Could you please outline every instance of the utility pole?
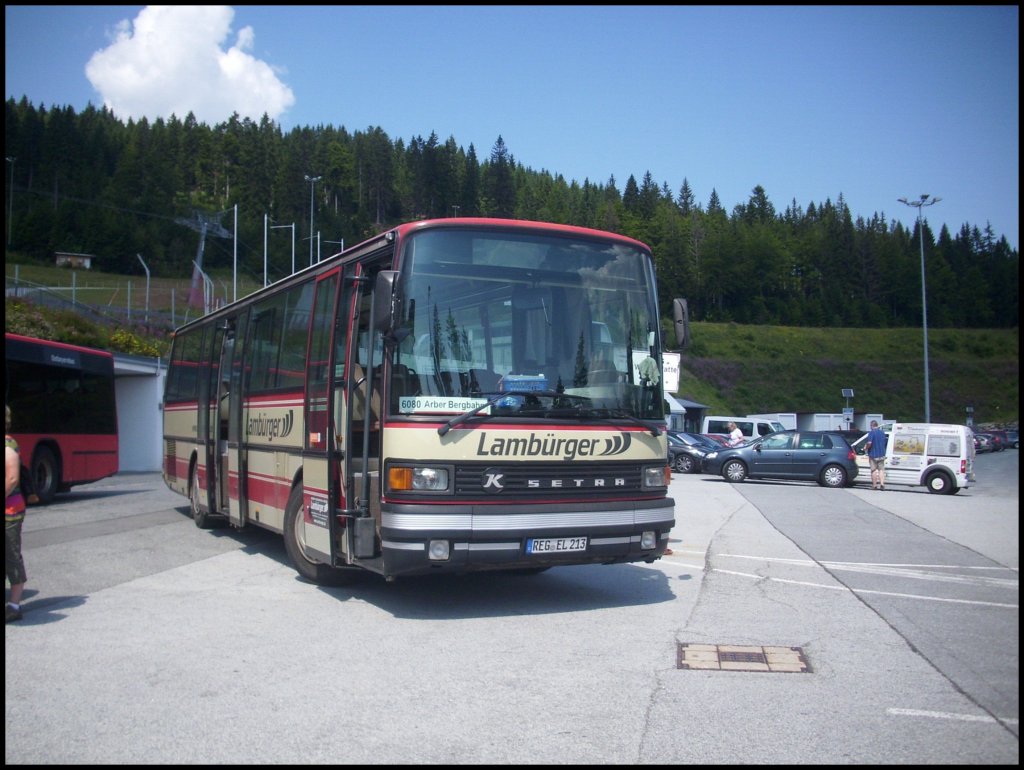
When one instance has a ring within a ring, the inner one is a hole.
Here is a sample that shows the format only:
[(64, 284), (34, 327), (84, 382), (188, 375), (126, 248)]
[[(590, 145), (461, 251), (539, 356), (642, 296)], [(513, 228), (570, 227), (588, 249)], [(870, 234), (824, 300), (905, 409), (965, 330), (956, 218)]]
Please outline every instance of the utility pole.
[(140, 254), (137, 254), (137, 257), (143, 266), (147, 276), (146, 287), (146, 304), (145, 306), (146, 310), (145, 319), (147, 324), (149, 321), (150, 293), (150, 271), (148, 267)]
[(9, 156), (5, 160), (10, 163), (11, 167), (10, 195), (9, 198), (9, 216), (8, 221), (9, 225), (8, 242), (8, 248), (10, 248), (12, 241), (13, 215), (14, 172), (14, 165), (17, 157)]
[(922, 287), (922, 320), (924, 339), (924, 384), (925, 422), (930, 424), (930, 395), (928, 345), (927, 316), (923, 228), (922, 207), (934, 205), (942, 199), (937, 197), (932, 198), (927, 194), (922, 194), (918, 201), (911, 201), (906, 198), (899, 198), (898, 201), (904, 204), (918, 209), (918, 223), (920, 246), (921, 279)]
[[(269, 228), (272, 229), (291, 228), (291, 242), (292, 246), (291, 251), (291, 274), (295, 274), (295, 224), (294, 222), (288, 225), (273, 225)], [(265, 271), (265, 286), (266, 284), (266, 269)]]
[(321, 175), (313, 177), (308, 174), (304, 176), (305, 180), (311, 184), (310, 203), (310, 248), (309, 265), (313, 265), (313, 244), (314, 230), (313, 226), (314, 220), (314, 191), (315, 183), (321, 179)]
[[(238, 250), (238, 204), (234, 204), (234, 238), (233, 261), (233, 288), (232, 301), (237, 301), (237, 272)], [(225, 301), (227, 304), (227, 299), (225, 296)]]

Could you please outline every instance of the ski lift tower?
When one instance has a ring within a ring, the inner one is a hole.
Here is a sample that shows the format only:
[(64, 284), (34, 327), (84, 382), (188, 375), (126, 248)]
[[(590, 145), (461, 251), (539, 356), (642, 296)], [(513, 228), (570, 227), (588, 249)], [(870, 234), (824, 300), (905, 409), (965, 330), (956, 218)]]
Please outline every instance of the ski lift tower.
[(231, 238), (231, 233), (220, 224), (220, 217), (225, 212), (210, 213), (194, 210), (192, 219), (176, 218), (175, 222), (196, 231), (200, 234), (192, 276), (188, 304), (193, 307), (202, 308), (205, 315), (210, 309), (205, 306), (204, 295), (204, 283), (202, 267), (205, 242), (207, 235), (224, 238)]

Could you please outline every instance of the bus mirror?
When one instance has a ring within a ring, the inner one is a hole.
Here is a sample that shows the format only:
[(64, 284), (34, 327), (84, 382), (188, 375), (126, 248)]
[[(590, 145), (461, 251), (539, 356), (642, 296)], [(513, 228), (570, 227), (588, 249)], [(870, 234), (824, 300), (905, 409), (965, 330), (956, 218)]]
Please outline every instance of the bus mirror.
[(674, 321), (676, 344), (678, 348), (683, 349), (689, 345), (690, 337), (688, 303), (687, 299), (681, 298), (676, 298), (673, 302), (673, 307)]
[(374, 316), (373, 321), (374, 329), (386, 336), (392, 332), (395, 319), (398, 315), (397, 300), (395, 293), (395, 283), (398, 275), (397, 271), (382, 270), (377, 274), (374, 292)]

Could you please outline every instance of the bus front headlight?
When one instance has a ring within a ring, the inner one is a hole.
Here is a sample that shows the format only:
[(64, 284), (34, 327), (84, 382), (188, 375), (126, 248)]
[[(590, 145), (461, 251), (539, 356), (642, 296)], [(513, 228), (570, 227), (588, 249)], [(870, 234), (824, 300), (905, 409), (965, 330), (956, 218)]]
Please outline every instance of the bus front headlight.
[(643, 479), (643, 484), (644, 488), (667, 488), (671, 480), (671, 467), (667, 465), (649, 466), (644, 468)]
[(448, 469), (444, 467), (426, 466), (391, 466), (388, 471), (388, 482), (390, 491), (408, 491), (441, 492), (448, 491), (450, 474)]

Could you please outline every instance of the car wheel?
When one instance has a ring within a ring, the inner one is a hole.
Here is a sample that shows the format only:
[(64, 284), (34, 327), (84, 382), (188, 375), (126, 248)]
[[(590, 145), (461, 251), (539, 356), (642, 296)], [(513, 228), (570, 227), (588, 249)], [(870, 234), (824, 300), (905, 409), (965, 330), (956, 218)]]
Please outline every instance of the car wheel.
[(675, 462), (675, 469), (681, 473), (693, 473), (695, 464), (693, 458), (688, 455), (680, 453), (682, 454), (677, 455)]
[(925, 485), (929, 492), (935, 494), (950, 494), (955, 487), (950, 478), (944, 473), (940, 472), (936, 472), (927, 477), (925, 481)]
[(837, 465), (827, 465), (821, 472), (819, 479), (819, 483), (823, 486), (831, 488), (842, 488), (846, 486), (847, 478), (847, 473), (845, 469)]
[(722, 470), (723, 477), (728, 481), (736, 483), (744, 481), (747, 476), (747, 470), (745, 465), (739, 460), (731, 460), (726, 463)]

